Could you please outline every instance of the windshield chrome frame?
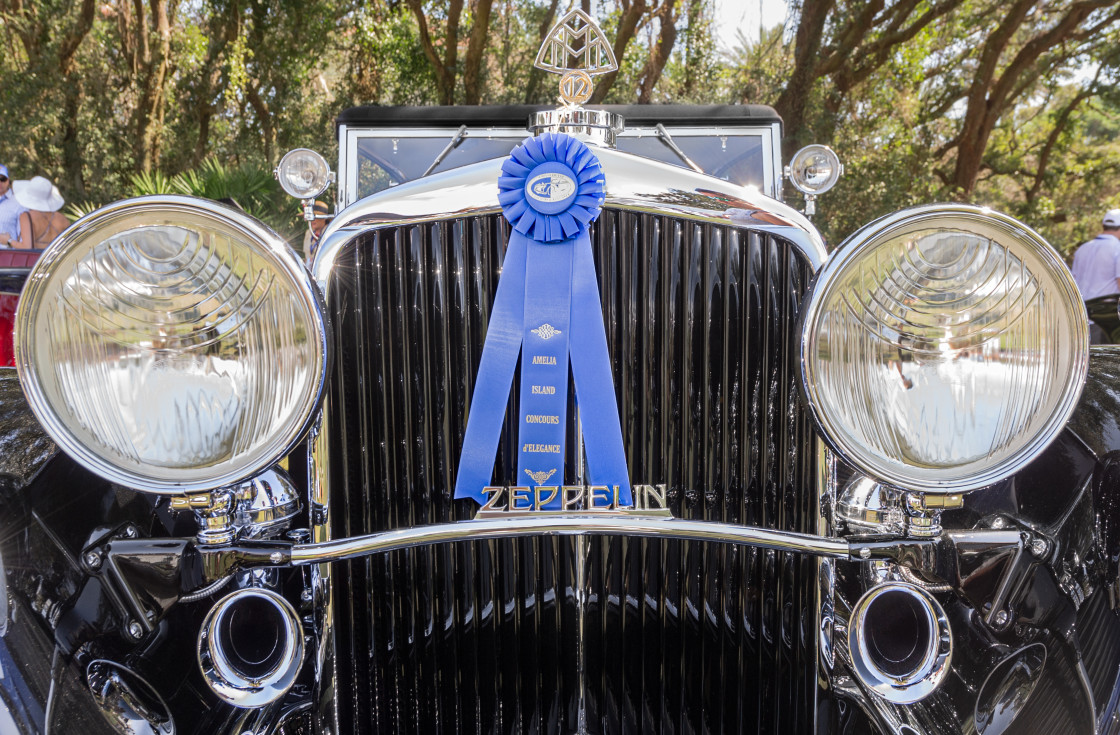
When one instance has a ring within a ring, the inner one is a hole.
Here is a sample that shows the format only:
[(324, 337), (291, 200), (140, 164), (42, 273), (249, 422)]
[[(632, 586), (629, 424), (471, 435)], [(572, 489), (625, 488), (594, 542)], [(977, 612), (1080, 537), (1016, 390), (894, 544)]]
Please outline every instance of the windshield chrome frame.
[[(337, 198), (340, 210), (358, 201), (358, 148), (361, 140), (367, 138), (407, 139), (412, 138), (445, 138), (449, 141), (454, 137), (459, 126), (391, 127), (357, 127), (339, 125), (338, 193)], [(722, 138), (742, 137), (759, 138), (763, 147), (763, 193), (777, 200), (782, 200), (784, 182), (781, 155), (781, 125), (776, 122), (753, 125), (726, 125), (706, 127), (692, 125), (674, 126), (670, 120), (666, 127), (675, 139), (699, 137)], [(524, 128), (513, 126), (483, 126), (472, 128), (468, 126), (463, 138), (475, 137), (508, 139), (519, 141), (530, 135)], [(659, 138), (654, 125), (634, 125), (616, 134), (615, 138)]]

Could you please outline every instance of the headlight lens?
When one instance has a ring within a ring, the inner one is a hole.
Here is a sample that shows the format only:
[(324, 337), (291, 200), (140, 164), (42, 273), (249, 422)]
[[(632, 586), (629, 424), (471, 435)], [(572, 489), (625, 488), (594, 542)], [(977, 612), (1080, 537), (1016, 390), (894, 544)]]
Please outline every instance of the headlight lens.
[(1009, 476), (1049, 443), (1070, 417), (1087, 375), (1089, 341), (1085, 308), (1070, 274), (1055, 252), (1032, 230), (1008, 217), (973, 207), (940, 205), (903, 211), (873, 223), (851, 237), (819, 275), (805, 318), (801, 357), (806, 391), (826, 437), (847, 459), (871, 475), (908, 489), (949, 492), (979, 488)]
[(238, 482), (276, 460), (297, 440), (317, 407), (325, 375), (325, 331), (321, 306), (309, 276), (279, 236), (245, 215), (206, 201), (180, 197), (150, 197), (112, 205), (81, 220), (46, 251), (28, 279), (17, 313), (17, 366), (32, 408), (53, 438), (69, 453), (112, 481), (155, 492), (210, 489)]

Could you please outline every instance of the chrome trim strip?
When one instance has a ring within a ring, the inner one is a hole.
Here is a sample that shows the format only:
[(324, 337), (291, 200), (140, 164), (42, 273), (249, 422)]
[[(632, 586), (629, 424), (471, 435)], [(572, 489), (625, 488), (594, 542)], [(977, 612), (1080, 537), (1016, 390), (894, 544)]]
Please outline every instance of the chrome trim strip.
[[(820, 718), (817, 714), (821, 706), (821, 692), (831, 689), (832, 675), (836, 661), (834, 642), (836, 621), (835, 604), (835, 594), (836, 564), (833, 558), (816, 557), (816, 567), (817, 583), (814, 587), (814, 606), (816, 634), (817, 669), (816, 673), (817, 685), (813, 694), (813, 734), (819, 733)], [(816, 478), (816, 533), (823, 537), (835, 537), (836, 530), (834, 525), (837, 477), (834, 455), (820, 438), (815, 438), (817, 457)]]
[[(311, 565), (310, 576), (317, 645), (314, 660), (315, 687), (312, 693), (317, 731), (339, 733), (339, 719), (340, 707), (335, 673), (336, 651), (332, 573), (330, 563)], [(309, 438), (308, 471), (309, 513), (313, 544), (329, 543), (331, 539), (329, 491), (329, 476), (330, 458), (328, 437), (325, 429), (331, 411), (331, 401), (329, 395), (324, 401), (322, 410)]]
[(421, 546), (458, 541), (472, 541), (542, 535), (574, 535), (587, 534), (680, 539), (729, 543), (843, 559), (851, 558), (852, 548), (848, 542), (814, 535), (707, 521), (695, 521), (670, 518), (641, 518), (607, 515), (554, 513), (549, 515), (537, 514), (510, 518), (477, 520), (398, 529), (362, 536), (310, 544), (295, 544), (291, 550), (290, 563), (295, 566), (346, 560), (374, 554)]
[[(793, 243), (817, 271), (828, 256), (824, 241), (808, 219), (793, 208), (766, 196), (755, 187), (742, 187), (701, 173), (602, 147), (595, 152), (602, 164), (607, 186), (605, 207), (688, 219), (722, 225), (739, 226), (769, 232)], [(499, 212), (497, 182), (503, 160), (498, 158), (408, 182), (363, 199), (340, 212), (324, 231), (322, 243), (311, 268), (324, 293), (328, 293), (329, 278), (340, 251), (352, 238), (372, 228), (412, 224)]]

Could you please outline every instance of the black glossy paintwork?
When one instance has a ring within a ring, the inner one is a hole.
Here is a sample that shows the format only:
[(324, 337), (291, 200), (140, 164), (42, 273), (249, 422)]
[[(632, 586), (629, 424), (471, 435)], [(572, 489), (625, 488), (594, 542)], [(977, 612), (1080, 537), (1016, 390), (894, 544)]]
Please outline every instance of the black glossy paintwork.
[(58, 453), (58, 448), (42, 428), (27, 404), (14, 368), (0, 368), (0, 498), (5, 493), (15, 492), (28, 484), (48, 461)]
[[(1093, 503), (1099, 537), (1108, 567), (1105, 574), (1114, 581), (1120, 573), (1120, 347), (1094, 347), (1090, 360), (1090, 374), (1077, 409), (1069, 422), (1067, 434), (1094, 456), (1099, 464), (1093, 478)], [(1056, 478), (1059, 487), (1070, 483), (1068, 478)]]
[[(91, 735), (112, 732), (90, 694), (84, 670), (92, 660), (102, 658), (122, 663), (150, 682), (167, 701), (182, 735), (214, 735), (231, 716), (229, 707), (219, 704), (203, 683), (195, 659), (195, 642), (201, 620), (217, 597), (171, 606), (170, 554), (183, 545), (177, 541), (144, 541), (189, 533), (195, 524), (166, 511), (166, 500), (110, 484), (77, 466), (63, 453), (44, 463), (25, 487), (0, 494), (0, 549), (6, 578), (4, 582), (10, 608), (9, 623), (0, 639), (0, 664), (4, 669), (0, 692), (25, 733), (76, 732)], [(123, 565), (141, 605), (152, 608), (154, 629), (136, 641), (126, 633), (134, 609), (104, 567), (94, 575), (82, 565), (83, 550), (102, 543), (131, 524), (144, 539), (107, 543), (149, 549)], [(142, 557), (158, 559), (163, 561), (147, 567), (135, 563)]]
[[(447, 544), (339, 565), (335, 575), (343, 725), (345, 732), (569, 732), (584, 726), (596, 733), (665, 731), (803, 733), (811, 729), (815, 692), (815, 559), (753, 549), (666, 540), (541, 538), (501, 542)], [(796, 389), (796, 319), (810, 270), (789, 244), (742, 230), (606, 210), (594, 229), (595, 254), (626, 448), (633, 482), (667, 484), (674, 515), (814, 532), (813, 436)], [(495, 215), (385, 231), (361, 238), (339, 255), (329, 300), (339, 350), (331, 400), (332, 512), (335, 536), (469, 518), (478, 506), (450, 499), (465, 420), (506, 235), (505, 222)], [(497, 484), (514, 484), (515, 436), (501, 438), (495, 473)], [(569, 482), (579, 460), (569, 448)], [(507, 415), (516, 416), (516, 395)]]
[[(1053, 733), (1093, 733), (1095, 722), (1110, 723), (1120, 700), (1120, 619), (1111, 604), (1109, 586), (1115, 582), (1120, 528), (1120, 430), (1120, 349), (1093, 348), (1087, 385), (1066, 430), (1037, 458), (1016, 475), (997, 485), (966, 495), (964, 507), (941, 514), (945, 529), (1016, 529), (1049, 543), (1042, 558), (1027, 553), (1015, 560), (1013, 552), (985, 552), (955, 560), (960, 578), (953, 578), (954, 591), (937, 595), (949, 614), (954, 640), (953, 676), (931, 697), (907, 708), (908, 715), (928, 733), (972, 733), (979, 692), (993, 669), (1027, 644), (1042, 643), (1048, 658), (1030, 698), (1003, 732), (1012, 735), (1049, 735)], [(1011, 624), (1000, 630), (982, 620), (1004, 579), (1009, 579)], [(869, 585), (858, 564), (838, 564), (839, 593), (852, 601)], [(1085, 679), (1078, 674), (1078, 659), (1084, 663)], [(993, 724), (985, 735), (997, 735)]]
[(1118, 314), (1118, 296), (1114, 294), (1093, 299), (1086, 302), (1086, 307), (1090, 321), (1094, 327), (1092, 334), (1095, 344), (1120, 344), (1120, 314)]

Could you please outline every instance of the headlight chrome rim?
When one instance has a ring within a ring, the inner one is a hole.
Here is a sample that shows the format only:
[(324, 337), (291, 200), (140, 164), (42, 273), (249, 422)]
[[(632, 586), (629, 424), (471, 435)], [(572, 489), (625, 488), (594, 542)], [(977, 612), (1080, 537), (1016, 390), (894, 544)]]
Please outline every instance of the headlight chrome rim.
[[(849, 237), (816, 275), (806, 308), (801, 317), (800, 360), (801, 389), (811, 409), (811, 414), (826, 443), (859, 470), (890, 485), (906, 490), (942, 494), (974, 491), (994, 484), (1014, 474), (1040, 454), (1058, 435), (1076, 408), (1088, 375), (1089, 337), (1084, 302), (1068, 268), (1055, 251), (1038, 233), (1012, 217), (987, 208), (961, 204), (932, 204), (901, 210), (869, 223)], [(863, 447), (848, 442), (846, 431), (839, 426), (839, 418), (822, 409), (822, 401), (817, 390), (813, 351), (825, 297), (850, 264), (868, 251), (904, 233), (921, 231), (945, 217), (969, 220), (1017, 239), (1043, 261), (1062, 292), (1063, 299), (1080, 311), (1079, 320), (1082, 327), (1073, 336), (1075, 343), (1070, 361), (1074, 369), (1068, 377), (1063, 397), (1040, 429), (1009, 458), (985, 470), (945, 479), (915, 476), (868, 458)]]
[[(270, 466), (291, 451), (308, 432), (322, 405), (330, 356), (329, 324), (322, 298), (308, 269), (277, 233), (245, 213), (209, 200), (180, 195), (154, 195), (119, 201), (80, 218), (46, 249), (28, 276), (16, 313), (13, 336), (16, 370), (32, 411), (47, 432), (65, 452), (91, 471), (115, 483), (147, 492), (166, 495), (211, 490), (240, 483)], [(52, 406), (34, 364), (31, 330), (33, 319), (25, 314), (38, 308), (53, 271), (74, 247), (81, 247), (85, 239), (98, 231), (142, 213), (165, 212), (212, 219), (255, 242), (270, 259), (270, 264), (284, 276), (308, 314), (313, 325), (316, 362), (313, 368), (314, 384), (300, 405), (301, 420), (292, 422), (290, 429), (270, 438), (257, 461), (239, 464), (223, 472), (197, 480), (171, 480), (139, 474), (119, 467), (85, 445)]]

